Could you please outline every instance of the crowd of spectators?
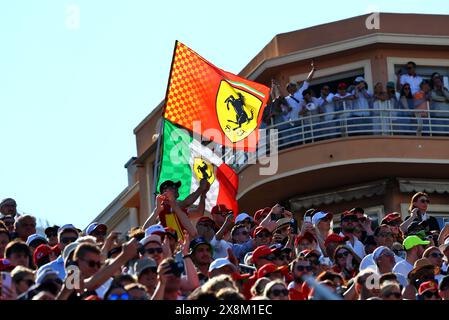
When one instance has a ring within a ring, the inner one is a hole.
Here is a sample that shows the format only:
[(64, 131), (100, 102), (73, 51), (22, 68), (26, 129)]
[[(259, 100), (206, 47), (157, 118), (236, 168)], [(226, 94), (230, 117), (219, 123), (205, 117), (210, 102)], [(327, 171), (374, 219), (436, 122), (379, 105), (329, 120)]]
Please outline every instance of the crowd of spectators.
[[(278, 204), (260, 209), (253, 213), (234, 213), (223, 205), (216, 205), (210, 213), (197, 212), (194, 220), (187, 208), (199, 197), (208, 193), (208, 184), (203, 182), (187, 203), (178, 199), (179, 182), (167, 181), (162, 184), (156, 200), (157, 206), (143, 226), (133, 228), (126, 234), (108, 230), (107, 225), (94, 222), (83, 231), (70, 224), (45, 228), (45, 235), (36, 233), (36, 218), (30, 215), (17, 213), (17, 202), (9, 197), (0, 203), (0, 239), (1, 299), (6, 300), (276, 300), (307, 300), (330, 299), (355, 300), (449, 300), (449, 224), (441, 228), (437, 220), (426, 212), (431, 198), (421, 191), (412, 196), (408, 215), (404, 220), (399, 212), (392, 212), (384, 216), (377, 227), (361, 208), (354, 208), (335, 214), (317, 209), (310, 209), (297, 220), (294, 214)], [(162, 224), (164, 212), (172, 212), (182, 221), (182, 228), (178, 231)]]
[(362, 76), (356, 77), (352, 83), (339, 82), (335, 93), (331, 93), (331, 88), (327, 83), (321, 86), (320, 92), (314, 92), (310, 87), (316, 68), (312, 62), (312, 69), (304, 82), (292, 82), (287, 84), (286, 89), (289, 95), (283, 95), (280, 86), (276, 81), (272, 79), (271, 94), (271, 101), (264, 110), (263, 120), (266, 127), (277, 128), (279, 132), (281, 148), (287, 146), (305, 142), (332, 138), (340, 136), (384, 134), (417, 135), (447, 135), (449, 131), (449, 90), (444, 87), (443, 78), (439, 73), (433, 73), (429, 80), (425, 79), (416, 73), (416, 65), (412, 60), (405, 65), (407, 72), (403, 74), (398, 69), (396, 82), (390, 81), (385, 85), (380, 82), (375, 84), (372, 91)]

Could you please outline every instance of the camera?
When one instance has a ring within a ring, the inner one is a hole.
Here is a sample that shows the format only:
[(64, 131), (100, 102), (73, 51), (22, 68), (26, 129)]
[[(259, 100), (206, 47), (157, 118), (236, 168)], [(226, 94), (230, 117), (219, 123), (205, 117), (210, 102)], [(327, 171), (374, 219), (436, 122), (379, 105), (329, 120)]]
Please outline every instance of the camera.
[(170, 264), (170, 273), (174, 274), (176, 276), (180, 277), (184, 271), (184, 265), (183, 261), (175, 261)]

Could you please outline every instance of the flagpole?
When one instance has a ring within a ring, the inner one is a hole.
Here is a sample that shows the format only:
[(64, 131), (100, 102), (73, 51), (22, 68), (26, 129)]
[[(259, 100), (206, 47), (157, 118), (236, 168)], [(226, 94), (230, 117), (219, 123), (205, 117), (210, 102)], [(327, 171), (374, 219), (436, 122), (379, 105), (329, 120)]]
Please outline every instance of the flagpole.
[(160, 163), (160, 152), (164, 130), (164, 114), (168, 97), (170, 85), (171, 76), (177, 48), (178, 46), (178, 40), (175, 40), (175, 46), (174, 46), (172, 59), (167, 85), (164, 103), (162, 107), (161, 118), (161, 123), (159, 128), (158, 137), (157, 136), (158, 142), (156, 152), (156, 154), (153, 171), (153, 193), (151, 197), (151, 204), (153, 211), (156, 205), (157, 185), (159, 177), (158, 178)]

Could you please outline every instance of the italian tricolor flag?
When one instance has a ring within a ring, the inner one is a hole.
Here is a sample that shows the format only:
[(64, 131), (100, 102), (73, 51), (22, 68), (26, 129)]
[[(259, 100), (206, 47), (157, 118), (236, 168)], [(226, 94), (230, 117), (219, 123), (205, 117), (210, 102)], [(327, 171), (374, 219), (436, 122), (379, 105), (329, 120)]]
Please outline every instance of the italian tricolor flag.
[[(160, 171), (157, 187), (158, 191), (161, 183), (167, 180), (177, 181), (181, 181), (181, 186), (179, 189), (179, 200), (182, 200), (197, 189), (201, 178), (206, 176), (211, 185), (206, 198), (206, 211), (210, 212), (213, 207), (218, 204), (224, 204), (228, 208), (233, 210), (235, 214), (239, 213), (236, 198), (238, 187), (238, 175), (218, 156), (209, 147), (203, 146), (201, 142), (193, 138), (191, 132), (186, 129), (178, 127), (168, 120), (163, 119), (163, 132), (162, 155)], [(196, 204), (200, 203), (198, 198)]]

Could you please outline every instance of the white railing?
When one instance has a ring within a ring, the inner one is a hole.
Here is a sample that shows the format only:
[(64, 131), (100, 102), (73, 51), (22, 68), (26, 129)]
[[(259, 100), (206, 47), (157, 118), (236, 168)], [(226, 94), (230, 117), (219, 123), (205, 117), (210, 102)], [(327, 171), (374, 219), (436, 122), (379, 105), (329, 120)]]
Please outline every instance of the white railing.
[[(437, 110), (394, 109), (387, 108), (383, 109), (348, 110), (304, 116), (294, 121), (287, 121), (266, 127), (266, 136), (262, 135), (257, 148), (268, 152), (271, 138), (272, 147), (277, 144), (277, 150), (283, 150), (300, 145), (312, 143), (319, 141), (356, 136), (449, 136), (449, 111)], [(238, 171), (248, 164), (256, 164), (257, 151), (251, 153), (226, 149), (224, 157), (225, 161)], [(269, 136), (276, 129), (278, 134), (276, 138)], [(364, 116), (355, 116), (363, 112)]]

